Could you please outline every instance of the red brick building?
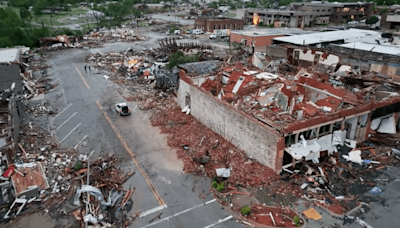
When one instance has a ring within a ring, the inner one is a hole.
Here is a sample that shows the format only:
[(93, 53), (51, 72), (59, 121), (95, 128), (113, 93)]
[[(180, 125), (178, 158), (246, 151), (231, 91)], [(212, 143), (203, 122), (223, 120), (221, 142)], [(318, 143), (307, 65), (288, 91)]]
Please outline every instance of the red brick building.
[(239, 19), (223, 18), (215, 18), (211, 19), (195, 19), (195, 28), (197, 29), (201, 29), (205, 32), (212, 32), (215, 30), (221, 29), (242, 30), (244, 25), (244, 20)]

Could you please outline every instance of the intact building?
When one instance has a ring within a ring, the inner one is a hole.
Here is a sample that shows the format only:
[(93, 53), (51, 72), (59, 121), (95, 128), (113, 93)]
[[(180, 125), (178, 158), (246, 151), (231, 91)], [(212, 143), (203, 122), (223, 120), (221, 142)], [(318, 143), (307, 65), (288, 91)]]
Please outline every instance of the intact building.
[(262, 23), (264, 25), (273, 25), (273, 27), (283, 27), (302, 28), (310, 25), (310, 15), (306, 12), (290, 10), (265, 10), (253, 9), (249, 9), (244, 11), (244, 19), (246, 24), (258, 24)]
[(239, 19), (223, 18), (215, 18), (211, 19), (195, 19), (195, 25), (194, 25), (196, 29), (201, 29), (205, 32), (213, 32), (214, 30), (223, 29), (239, 30), (243, 29), (244, 25), (244, 20)]
[(293, 2), (287, 10), (267, 10), (253, 9), (245, 10), (244, 17), (246, 24), (257, 24), (261, 22), (265, 25), (269, 25), (273, 24), (274, 27), (297, 27), (301, 28), (309, 26), (333, 23), (337, 24), (346, 23), (351, 20), (358, 20), (366, 18), (370, 16), (373, 8), (373, 3), (353, 2), (355, 3), (325, 2), (313, 2), (309, 3)]
[(328, 18), (330, 23), (346, 23), (350, 20), (358, 20), (366, 18), (371, 16), (373, 5), (373, 3), (367, 2), (334, 2), (323, 1), (319, 2), (315, 2), (307, 3), (296, 2), (291, 4), (291, 7), (295, 10), (305, 11), (310, 14), (310, 18), (313, 24), (329, 24), (327, 23), (320, 23), (321, 18)]

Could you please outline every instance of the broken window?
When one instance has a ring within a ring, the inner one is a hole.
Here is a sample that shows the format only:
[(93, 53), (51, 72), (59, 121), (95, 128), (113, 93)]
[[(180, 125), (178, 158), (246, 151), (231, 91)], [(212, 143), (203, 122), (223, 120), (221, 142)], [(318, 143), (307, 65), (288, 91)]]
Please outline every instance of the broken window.
[(341, 130), (341, 127), (342, 123), (340, 120), (339, 122), (335, 122), (333, 126), (333, 131), (340, 130)]
[(185, 105), (190, 107), (190, 94), (186, 92), (185, 95)]
[(293, 158), (290, 154), (285, 151), (284, 150), (284, 154), (282, 164), (284, 165), (293, 163), (292, 162)]
[(368, 114), (363, 114), (365, 115), (361, 115), (360, 118), (360, 127), (365, 127), (367, 123), (367, 118), (368, 120), (367, 116), (368, 118)]
[(296, 135), (292, 134), (293, 135), (286, 136), (285, 139), (285, 145), (288, 147), (293, 144), (295, 143)]
[(299, 141), (301, 141), (301, 135), (303, 135), (306, 140), (307, 140), (311, 139), (316, 138), (316, 129), (312, 129), (299, 133), (298, 138)]
[(331, 125), (332, 124), (326, 124), (328, 125), (321, 126), (319, 130), (319, 136), (321, 136), (331, 133), (330, 131)]

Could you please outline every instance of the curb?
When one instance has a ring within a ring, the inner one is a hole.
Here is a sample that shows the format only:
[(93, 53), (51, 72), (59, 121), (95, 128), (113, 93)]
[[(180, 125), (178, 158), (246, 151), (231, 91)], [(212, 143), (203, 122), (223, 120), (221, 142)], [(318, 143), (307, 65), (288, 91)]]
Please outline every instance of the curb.
[[(216, 201), (220, 203), (224, 208), (229, 208), (232, 212), (232, 216), (240, 223), (242, 223), (246, 225), (252, 225), (253, 227), (264, 228), (276, 228), (280, 226), (271, 226), (265, 225), (252, 221), (249, 220), (239, 213), (235, 211), (232, 210), (230, 206), (226, 206), (222, 204), (227, 202), (221, 200), (221, 199), (223, 196), (227, 196), (235, 193), (221, 193), (217, 191), (213, 188), (211, 186), (211, 191), (215, 194), (216, 198), (215, 196)], [(302, 226), (303, 228), (307, 227), (307, 220), (300, 214), (291, 209), (289, 210), (293, 211), (303, 222)], [(270, 207), (272, 208), (275, 206), (270, 206), (266, 205), (266, 207)], [(296, 226), (292, 226), (292, 228), (296, 228)], [(247, 223), (248, 224), (243, 223), (243, 221)]]
[(326, 208), (317, 204), (318, 207), (322, 209), (333, 217), (340, 218), (344, 218), (344, 217), (353, 213), (362, 207), (362, 203), (359, 203), (359, 205), (355, 207), (346, 213), (344, 214), (338, 214), (334, 212), (333, 212)]

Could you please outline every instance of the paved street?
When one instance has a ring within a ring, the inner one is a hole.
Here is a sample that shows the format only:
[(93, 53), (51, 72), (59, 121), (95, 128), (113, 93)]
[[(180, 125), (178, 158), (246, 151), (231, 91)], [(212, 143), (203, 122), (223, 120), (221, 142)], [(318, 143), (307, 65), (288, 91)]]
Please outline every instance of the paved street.
[[(180, 24), (187, 25), (193, 25), (194, 23), (194, 19), (186, 20), (185, 20), (181, 18), (176, 16), (177, 15), (185, 15), (188, 13), (184, 11), (180, 11), (182, 12), (175, 12), (175, 15), (172, 11), (171, 13), (153, 14), (152, 17), (152, 18), (157, 19), (161, 19), (166, 21), (179, 22)], [(169, 14), (169, 17), (168, 15)]]
[[(103, 75), (96, 74), (92, 71), (84, 72), (84, 57), (92, 53), (125, 50), (131, 46), (138, 49), (157, 45), (156, 41), (157, 37), (153, 36), (151, 40), (135, 45), (131, 43), (119, 43), (105, 44), (103, 48), (84, 50), (65, 50), (51, 53), (48, 63), (51, 67), (48, 71), (53, 78), (54, 82), (59, 84), (58, 88), (47, 94), (45, 98), (51, 102), (54, 108), (61, 111), (49, 119), (51, 131), (64, 146), (70, 148), (77, 147), (81, 153), (89, 153), (94, 149), (94, 156), (99, 156), (106, 153), (112, 152), (123, 159), (123, 168), (135, 170), (136, 174), (125, 183), (125, 190), (131, 186), (137, 188), (132, 197), (134, 204), (131, 214), (139, 210), (147, 211), (144, 217), (136, 220), (132, 227), (205, 227), (209, 226), (218, 227), (242, 227), (242, 225), (230, 220), (217, 224), (219, 220), (231, 215), (228, 211), (224, 211), (219, 204), (215, 202), (209, 191), (210, 184), (207, 178), (197, 177), (182, 173), (182, 162), (178, 160), (175, 151), (170, 150), (167, 145), (165, 136), (160, 134), (158, 129), (151, 126), (148, 112), (138, 110), (135, 102), (127, 102), (132, 110), (132, 116), (120, 117), (108, 107), (123, 99), (117, 91), (119, 86), (103, 78)], [(159, 214), (163, 213), (160, 218), (149, 224), (149, 221)], [(204, 195), (205, 199), (199, 196)]]

